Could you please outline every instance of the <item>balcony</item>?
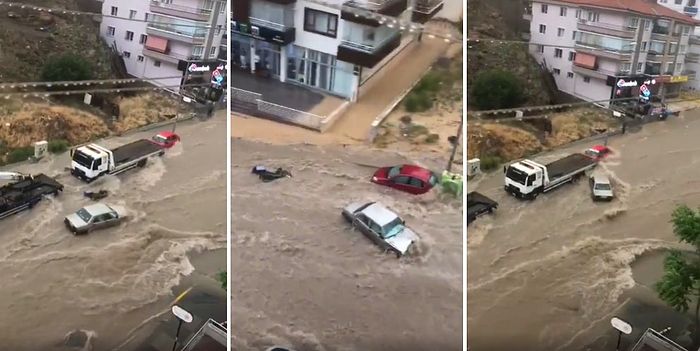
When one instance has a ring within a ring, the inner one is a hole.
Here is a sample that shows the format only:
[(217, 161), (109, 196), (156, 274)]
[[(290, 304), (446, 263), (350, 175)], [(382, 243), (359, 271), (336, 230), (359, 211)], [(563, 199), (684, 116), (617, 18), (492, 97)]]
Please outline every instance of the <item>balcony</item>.
[(644, 74), (648, 75), (655, 76), (661, 75), (661, 70), (660, 65), (658, 66), (650, 66), (648, 65), (645, 67)]
[(691, 17), (695, 16), (698, 12), (698, 7), (694, 6), (685, 6), (683, 10), (683, 12), (687, 15), (691, 16)]
[(678, 36), (676, 35), (671, 35), (671, 30), (667, 27), (660, 26), (656, 25), (652, 25), (651, 39), (665, 41), (673, 36)]
[(190, 55), (192, 56), (183, 55), (171, 52), (169, 50), (163, 53), (149, 49), (145, 47), (143, 49), (143, 55), (160, 61), (176, 64), (181, 60), (187, 61), (194, 60), (198, 60), (202, 59), (202, 55)]
[(532, 21), (533, 16), (532, 15), (532, 8), (530, 7), (526, 7), (523, 13), (523, 20), (528, 21)]
[(577, 27), (581, 31), (586, 31), (600, 34), (607, 35), (629, 39), (631, 39), (635, 37), (636, 28), (632, 28), (625, 25), (607, 24), (608, 23), (586, 21), (586, 19), (579, 19)]
[(416, 0), (412, 14), (412, 22), (425, 23), (434, 17), (444, 6), (444, 2), (441, 0)]
[(208, 21), (212, 10), (203, 8), (193, 8), (175, 4), (162, 2), (157, 0), (151, 0), (150, 5), (150, 11), (154, 13), (177, 17), (198, 21)]
[(690, 63), (700, 63), (700, 54), (696, 53), (692, 53), (690, 52), (686, 54), (685, 58), (685, 62)]
[(162, 23), (161, 21), (156, 19), (155, 21), (160, 23), (155, 23), (149, 22), (147, 26), (146, 33), (149, 35), (153, 35), (190, 44), (203, 44), (207, 33), (207, 29), (190, 27), (190, 25), (184, 26), (179, 26), (175, 24)]
[(401, 41), (401, 33), (397, 31), (382, 40), (379, 40), (375, 43), (360, 43), (349, 40), (342, 40), (338, 48), (337, 59), (343, 61), (368, 68), (372, 68), (400, 45)]
[(572, 65), (572, 71), (576, 73), (581, 74), (585, 76), (591, 77), (599, 79), (607, 79), (608, 75), (595, 69), (592, 69), (583, 67), (576, 65)]
[[(368, 11), (392, 17), (397, 17), (407, 9), (408, 5), (408, 0), (351, 0), (345, 2), (341, 11), (341, 19), (351, 22), (377, 27), (380, 25), (379, 21), (375, 19), (366, 17)], [(425, 0), (416, 0), (420, 2)]]
[(630, 59), (632, 53), (632, 49), (625, 49), (621, 50), (617, 49), (603, 47), (598, 45), (577, 41), (575, 45), (576, 51), (578, 51), (592, 55), (611, 59), (616, 60), (624, 60), (626, 61)]
[(295, 27), (254, 17), (250, 17), (248, 23), (237, 22), (233, 22), (232, 31), (235, 33), (255, 38), (264, 41), (277, 43), (282, 45), (286, 45), (295, 41)]

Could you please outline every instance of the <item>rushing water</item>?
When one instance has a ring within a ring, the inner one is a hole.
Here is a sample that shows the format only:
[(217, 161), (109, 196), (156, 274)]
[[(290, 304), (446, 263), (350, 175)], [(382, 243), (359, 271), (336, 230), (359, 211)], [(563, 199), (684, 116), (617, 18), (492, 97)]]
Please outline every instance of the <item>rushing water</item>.
[[(273, 344), (294, 346), (297, 350), (360, 350), (365, 351), (462, 350), (462, 206), (454, 200), (442, 199), (433, 192), (422, 196), (412, 196), (368, 182), (374, 170), (367, 165), (381, 166), (407, 162), (405, 158), (391, 153), (354, 147), (295, 145), (271, 145), (233, 139), (232, 150), (232, 328), (235, 347), (240, 350), (260, 350)], [(341, 216), (342, 207), (354, 201), (379, 201), (396, 210), (422, 238), (414, 255), (400, 260), (382, 252), (359, 232), (351, 230)], [(294, 177), (264, 184), (250, 172), (258, 164), (289, 169)]]
[[(189, 252), (226, 247), (226, 119), (218, 117), (205, 122), (182, 123), (176, 128), (183, 141), (163, 157), (152, 161), (143, 169), (101, 179), (89, 185), (72, 178), (63, 168), (69, 166), (67, 154), (32, 164), (3, 169), (35, 174), (41, 172), (56, 177), (66, 188), (59, 197), (42, 202), (33, 209), (0, 221), (0, 331), (3, 350), (60, 350), (66, 336), (73, 330), (85, 330), (93, 339), (95, 350), (109, 350), (120, 344), (134, 328), (163, 309), (165, 300), (170, 300), (171, 288), (194, 269), (187, 256)], [(102, 201), (126, 211), (128, 215), (126, 222), (117, 227), (77, 237), (68, 232), (62, 222), (64, 216), (91, 202), (82, 196), (82, 191), (108, 189), (111, 195)], [(114, 146), (140, 138), (149, 138), (155, 131), (106, 140), (104, 144)]]
[[(640, 255), (678, 245), (669, 222), (671, 212), (679, 202), (694, 207), (700, 205), (698, 172), (700, 168), (700, 145), (697, 136), (700, 131), (700, 113), (692, 112), (682, 117), (645, 126), (642, 131), (610, 139), (609, 144), (616, 154), (600, 166), (599, 171), (607, 172), (615, 184), (617, 199), (610, 203), (594, 203), (591, 199), (587, 182), (564, 186), (531, 202), (515, 200), (502, 190), (503, 176), (499, 171), (469, 184), (470, 190), (477, 190), (501, 203), (496, 215), (478, 218), (467, 230), (468, 270), (467, 280), (469, 344), (473, 350), (506, 350), (515, 345), (527, 350), (579, 350), (590, 346), (603, 335), (610, 332), (609, 321), (613, 314), (624, 310), (623, 304), (639, 297), (630, 297), (631, 289), (647, 289), (647, 301), (656, 299), (650, 287), (659, 276), (658, 269), (642, 268), (633, 275), (632, 265)], [(575, 152), (579, 152), (592, 144), (580, 145), (542, 157), (543, 162)], [(658, 325), (652, 325), (633, 313), (629, 318), (639, 318), (641, 322), (634, 324), (636, 333), (650, 327), (665, 327), (663, 318), (657, 318)]]

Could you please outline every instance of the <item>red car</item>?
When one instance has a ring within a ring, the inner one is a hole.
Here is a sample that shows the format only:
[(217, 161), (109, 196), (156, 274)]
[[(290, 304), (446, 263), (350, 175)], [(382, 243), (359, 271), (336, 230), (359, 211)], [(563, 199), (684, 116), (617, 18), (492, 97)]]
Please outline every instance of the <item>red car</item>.
[(164, 148), (168, 149), (175, 145), (176, 143), (180, 141), (180, 137), (176, 134), (172, 132), (166, 131), (162, 131), (157, 134), (152, 138), (152, 142)]
[(401, 165), (397, 166), (379, 168), (374, 174), (371, 180), (374, 183), (387, 186), (416, 195), (425, 193), (432, 189), (438, 182), (437, 176), (431, 171), (422, 167), (413, 165)]
[(598, 161), (602, 160), (611, 154), (612, 152), (607, 146), (603, 145), (595, 145), (584, 152), (585, 154), (586, 155)]

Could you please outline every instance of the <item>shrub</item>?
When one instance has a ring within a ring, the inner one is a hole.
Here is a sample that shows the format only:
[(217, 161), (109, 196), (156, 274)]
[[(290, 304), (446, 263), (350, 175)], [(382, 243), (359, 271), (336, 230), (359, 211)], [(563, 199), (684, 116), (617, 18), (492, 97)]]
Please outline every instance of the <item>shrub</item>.
[(408, 131), (407, 131), (409, 136), (414, 137), (421, 135), (428, 134), (429, 130), (424, 126), (415, 124), (413, 124), (409, 126)]
[(490, 171), (495, 169), (501, 165), (502, 161), (501, 157), (491, 155), (487, 155), (480, 158), (481, 169), (485, 171)]
[(510, 72), (495, 70), (490, 70), (479, 73), (472, 84), (471, 92), (472, 100), (477, 107), (481, 109), (495, 109), (515, 107), (522, 102), (524, 97), (522, 85), (518, 78)]
[(408, 112), (423, 112), (429, 110), (433, 104), (433, 100), (431, 96), (425, 92), (421, 91), (412, 91), (406, 98), (405, 103), (405, 107)]
[(44, 81), (70, 81), (89, 80), (92, 75), (92, 71), (88, 62), (80, 56), (67, 54), (62, 56), (51, 59), (43, 66), (41, 73), (41, 79)]
[(62, 153), (66, 151), (68, 149), (69, 145), (68, 140), (58, 139), (57, 140), (53, 140), (49, 141), (48, 146), (48, 151), (52, 153)]
[(34, 151), (33, 147), (25, 147), (21, 148), (15, 149), (9, 152), (6, 159), (8, 163), (13, 163), (22, 162), (27, 160), (34, 155)]
[(437, 142), (439, 139), (439, 134), (431, 133), (433, 134), (430, 134), (426, 137), (425, 142), (428, 143), (432, 144)]

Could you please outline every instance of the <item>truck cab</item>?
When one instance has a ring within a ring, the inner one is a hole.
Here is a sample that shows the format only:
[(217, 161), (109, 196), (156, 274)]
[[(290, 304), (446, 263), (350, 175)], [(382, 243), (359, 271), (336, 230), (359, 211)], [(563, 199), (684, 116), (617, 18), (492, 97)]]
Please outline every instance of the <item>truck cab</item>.
[(544, 167), (529, 160), (523, 160), (509, 165), (504, 168), (505, 174), (505, 182), (504, 186), (505, 190), (518, 197), (525, 197), (539, 193), (538, 189), (542, 188), (545, 182)]
[(72, 150), (71, 157), (71, 172), (76, 176), (85, 180), (92, 180), (109, 171), (109, 165), (110, 155), (109, 151), (95, 144), (89, 144)]

